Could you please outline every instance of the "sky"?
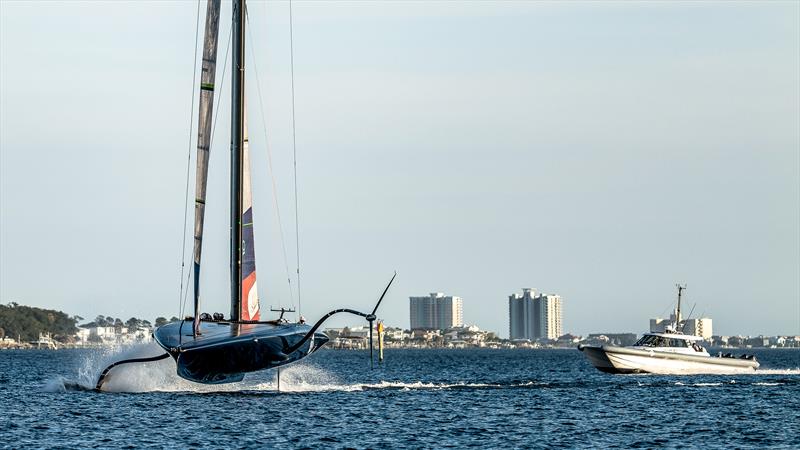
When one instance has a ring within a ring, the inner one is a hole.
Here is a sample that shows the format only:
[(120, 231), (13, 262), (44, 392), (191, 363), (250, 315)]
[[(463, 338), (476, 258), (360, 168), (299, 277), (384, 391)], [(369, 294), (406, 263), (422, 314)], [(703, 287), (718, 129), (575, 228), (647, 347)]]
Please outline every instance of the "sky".
[[(800, 2), (294, 2), (292, 6), (300, 265), (299, 300), (292, 167), (292, 102), (288, 2), (250, 2), (246, 83), (252, 155), (257, 267), (262, 307), (297, 305), (310, 321), (339, 306), (369, 311), (395, 270), (399, 273), (378, 314), (390, 325), (409, 327), (409, 297), (438, 292), (463, 297), (465, 321), (508, 337), (508, 296), (526, 287), (563, 297), (564, 332), (646, 332), (649, 318), (667, 315), (676, 298), (675, 283), (687, 283), (685, 308), (714, 320), (714, 334), (800, 334)], [(197, 2), (20, 2), (0, 1), (0, 301), (58, 309), (89, 318), (102, 315), (148, 317), (180, 315), (182, 256), (187, 169), (193, 187), (195, 116), (193, 112)], [(229, 312), (228, 232), (229, 84), (224, 80), (211, 155), (201, 296), (205, 310)], [(231, 70), (223, 61), (230, 28), (230, 4), (223, 2), (217, 82)], [(328, 326), (358, 325), (358, 318), (336, 316)]]

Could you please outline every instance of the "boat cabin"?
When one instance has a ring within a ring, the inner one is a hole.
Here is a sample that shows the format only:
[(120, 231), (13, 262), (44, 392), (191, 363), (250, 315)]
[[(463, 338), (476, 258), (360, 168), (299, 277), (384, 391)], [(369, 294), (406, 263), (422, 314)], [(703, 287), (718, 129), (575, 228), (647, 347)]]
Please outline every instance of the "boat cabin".
[(700, 355), (708, 355), (707, 351), (698, 342), (702, 341), (702, 337), (681, 334), (663, 333), (654, 333), (645, 333), (633, 346), (633, 347), (657, 351), (684, 353)]

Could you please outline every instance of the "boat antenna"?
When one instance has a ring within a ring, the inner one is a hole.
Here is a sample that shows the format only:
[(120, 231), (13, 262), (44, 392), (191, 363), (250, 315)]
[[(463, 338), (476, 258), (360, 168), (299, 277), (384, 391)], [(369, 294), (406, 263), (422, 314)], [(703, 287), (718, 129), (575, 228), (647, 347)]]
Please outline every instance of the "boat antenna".
[(292, 0), (289, 0), (289, 21), (290, 43), (290, 73), (291, 77), (292, 129), (293, 163), (294, 178), (295, 227), (296, 249), (296, 267), (297, 287), (298, 309), (298, 314), (302, 314), (301, 304), (300, 267), (299, 236), (298, 188), (297, 175), (296, 138), (295, 92), (294, 73), (293, 42), (293, 28), (292, 5)]
[(681, 322), (681, 301), (682, 293), (686, 288), (686, 284), (682, 285), (680, 284), (676, 284), (678, 291), (678, 300), (677, 304), (676, 317), (675, 330), (677, 331), (682, 330)]

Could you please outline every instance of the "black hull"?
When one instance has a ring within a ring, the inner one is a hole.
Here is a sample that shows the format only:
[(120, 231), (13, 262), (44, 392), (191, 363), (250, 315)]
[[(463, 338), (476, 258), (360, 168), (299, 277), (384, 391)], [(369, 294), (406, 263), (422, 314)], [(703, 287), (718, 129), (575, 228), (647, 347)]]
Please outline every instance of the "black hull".
[(165, 325), (155, 330), (154, 337), (157, 343), (168, 352), (176, 361), (178, 375), (190, 381), (207, 384), (217, 384), (241, 381), (246, 373), (283, 366), (297, 361), (314, 352), (328, 341), (328, 337), (323, 333), (314, 333), (314, 337), (305, 342), (297, 349), (287, 353), (296, 344), (311, 330), (310, 326), (303, 324), (236, 323), (220, 322), (200, 322), (200, 333), (196, 338), (192, 336), (192, 321), (182, 321)]

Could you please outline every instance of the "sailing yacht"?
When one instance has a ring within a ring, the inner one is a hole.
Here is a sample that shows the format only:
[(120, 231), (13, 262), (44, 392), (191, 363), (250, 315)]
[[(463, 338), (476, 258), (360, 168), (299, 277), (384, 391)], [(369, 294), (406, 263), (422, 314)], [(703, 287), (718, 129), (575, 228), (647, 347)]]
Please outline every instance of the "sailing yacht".
[(600, 371), (610, 373), (700, 374), (718, 374), (751, 373), (760, 367), (754, 356), (746, 355), (737, 358), (729, 354), (713, 356), (701, 345), (703, 339), (697, 336), (682, 334), (681, 329), (680, 311), (681, 295), (686, 286), (678, 285), (678, 301), (674, 324), (662, 333), (656, 332), (645, 333), (633, 346), (621, 347), (606, 345), (581, 345), (577, 348), (582, 351), (592, 365)]
[(193, 382), (215, 384), (241, 381), (246, 373), (284, 366), (310, 355), (328, 341), (328, 337), (317, 329), (333, 314), (348, 313), (364, 317), (370, 325), (370, 358), (372, 358), (372, 332), (377, 310), (397, 274), (392, 277), (371, 313), (342, 308), (331, 311), (311, 326), (302, 321), (290, 322), (283, 315), (294, 310), (281, 309), (279, 318), (264, 321), (257, 290), (249, 152), (245, 104), (245, 0), (233, 0), (232, 6), (231, 158), (230, 211), (230, 276), (231, 282), (230, 315), (200, 313), (200, 275), (209, 155), (211, 140), (218, 35), (220, 15), (220, 0), (208, 0), (207, 7), (199, 102), (193, 262), (194, 316), (159, 327), (154, 332), (154, 339), (165, 352), (158, 356), (117, 361), (106, 368), (97, 380), (96, 389), (101, 390), (113, 368), (121, 364), (149, 362), (171, 357), (175, 360), (178, 375)]

